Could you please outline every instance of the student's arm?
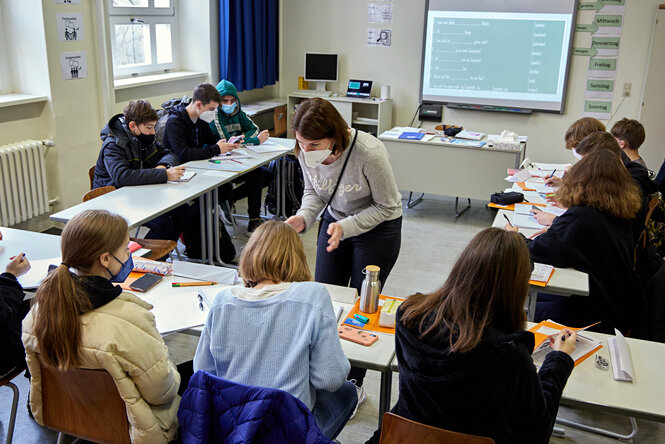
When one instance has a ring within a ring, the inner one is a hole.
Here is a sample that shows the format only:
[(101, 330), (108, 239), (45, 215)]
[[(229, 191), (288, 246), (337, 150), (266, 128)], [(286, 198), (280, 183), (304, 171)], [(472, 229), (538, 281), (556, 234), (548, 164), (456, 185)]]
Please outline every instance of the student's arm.
[[(214, 136), (199, 134), (199, 142), (204, 144), (200, 147), (190, 146), (188, 134), (191, 130), (184, 123), (181, 118), (169, 118), (166, 123), (164, 135), (164, 145), (169, 147), (179, 160), (181, 164), (190, 161), (207, 159), (220, 154), (220, 149), (216, 144), (216, 140), (210, 143)], [(203, 128), (202, 124), (199, 128)], [(213, 133), (208, 129), (209, 133)]]
[(555, 219), (547, 231), (532, 240), (527, 240), (527, 244), (532, 260), (536, 262), (540, 262), (559, 267), (569, 267), (573, 265), (570, 259), (570, 255), (572, 251), (576, 251), (575, 239), (579, 234), (581, 227), (575, 220), (576, 215), (570, 210)]
[(109, 143), (104, 149), (104, 164), (109, 175), (117, 187), (151, 184), (164, 183), (167, 181), (167, 174), (165, 169), (134, 169), (130, 168), (130, 159), (128, 159), (126, 151), (113, 143)]
[(169, 166), (174, 166), (179, 165), (179, 161), (176, 155), (170, 150), (165, 148), (160, 145), (157, 145), (158, 149), (157, 155), (160, 159), (156, 165)]
[(240, 122), (243, 134), (245, 135), (243, 143), (253, 145), (258, 145), (262, 142), (259, 139), (260, 132), (258, 127), (245, 113), (241, 111), (239, 117)]
[[(20, 329), (20, 318), (19, 314), (24, 297), (24, 292), (15, 275), (9, 272), (0, 273), (0, 325), (7, 326), (14, 322), (18, 324)], [(20, 334), (17, 341), (20, 342)], [(8, 340), (8, 338), (3, 338), (3, 340)]]
[(216, 374), (216, 369), (215, 362), (210, 349), (211, 344), (210, 335), (210, 329), (213, 328), (215, 314), (213, 313), (214, 307), (209, 314), (203, 327), (193, 361), (193, 367), (194, 371), (202, 370), (212, 374)]

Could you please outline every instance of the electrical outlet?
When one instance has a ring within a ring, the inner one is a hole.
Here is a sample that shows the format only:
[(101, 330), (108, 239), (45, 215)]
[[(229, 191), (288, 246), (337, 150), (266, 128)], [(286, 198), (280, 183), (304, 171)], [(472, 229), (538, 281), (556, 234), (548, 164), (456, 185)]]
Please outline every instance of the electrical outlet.
[(623, 87), (623, 96), (626, 97), (630, 96), (632, 85), (632, 83), (628, 82), (624, 82)]

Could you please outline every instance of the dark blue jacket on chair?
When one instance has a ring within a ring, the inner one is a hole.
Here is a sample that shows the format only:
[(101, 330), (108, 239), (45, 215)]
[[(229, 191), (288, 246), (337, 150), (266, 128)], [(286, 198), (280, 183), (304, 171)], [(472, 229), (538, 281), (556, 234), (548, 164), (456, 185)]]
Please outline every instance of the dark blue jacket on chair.
[(178, 416), (181, 427), (182, 440), (184, 444), (216, 442), (228, 444), (245, 443), (286, 443), (290, 444), (331, 443), (322, 433), (318, 427), (315, 418), (305, 404), (290, 394), (281, 390), (243, 385), (220, 378), (203, 371), (197, 371), (192, 377), (181, 401)]

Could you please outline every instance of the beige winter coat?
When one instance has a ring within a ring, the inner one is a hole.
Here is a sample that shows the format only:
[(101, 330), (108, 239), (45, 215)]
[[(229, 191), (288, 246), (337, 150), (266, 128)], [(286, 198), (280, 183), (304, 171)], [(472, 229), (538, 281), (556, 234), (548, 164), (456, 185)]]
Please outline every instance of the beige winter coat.
[[(178, 427), (177, 414), (180, 398), (177, 394), (180, 382), (180, 376), (174, 365), (168, 358), (168, 349), (156, 328), (153, 314), (149, 311), (153, 306), (125, 291), (114, 300), (81, 316), (81, 337), (80, 360), (82, 368), (107, 370), (114, 379), (120, 395), (125, 402), (130, 426), (130, 436), (132, 443), (164, 443), (174, 438)], [(43, 426), (40, 367), (35, 354), (40, 351), (33, 329), (35, 312), (39, 309), (37, 303), (24, 319), (22, 339), (25, 347), (27, 363), (32, 376), (30, 398), (31, 408), (37, 422)]]

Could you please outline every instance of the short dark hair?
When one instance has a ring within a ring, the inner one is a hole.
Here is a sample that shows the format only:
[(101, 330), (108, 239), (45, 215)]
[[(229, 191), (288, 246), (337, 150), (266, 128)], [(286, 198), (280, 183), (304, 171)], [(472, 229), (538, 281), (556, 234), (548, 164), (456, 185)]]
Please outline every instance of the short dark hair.
[(211, 102), (221, 103), (221, 96), (217, 90), (216, 87), (209, 83), (202, 83), (197, 85), (194, 89), (192, 96), (192, 102), (200, 101), (203, 105), (207, 105)]
[(641, 146), (645, 139), (645, 130), (642, 124), (638, 121), (634, 119), (629, 119), (624, 117), (624, 118), (616, 122), (611, 129), (611, 134), (616, 138), (622, 140), (627, 143), (630, 149), (636, 150)]
[(575, 150), (578, 154), (583, 156), (602, 149), (608, 150), (615, 154), (620, 158), (621, 154), (621, 150), (615, 137), (611, 134), (605, 131), (598, 131), (590, 134), (580, 141), (575, 148)]
[[(329, 102), (321, 98), (313, 98), (304, 101), (299, 104), (291, 125), (291, 129), (309, 140), (317, 140), (329, 138), (333, 139), (335, 143), (331, 153), (336, 155), (344, 151), (349, 143), (350, 139), (349, 126), (336, 108)], [(299, 147), (296, 142), (295, 150), (296, 156), (299, 154)]]
[(158, 118), (157, 112), (152, 107), (149, 101), (144, 99), (140, 99), (135, 101), (130, 101), (126, 106), (123, 111), (125, 122), (127, 125), (133, 121), (138, 125), (150, 122), (156, 122)]

